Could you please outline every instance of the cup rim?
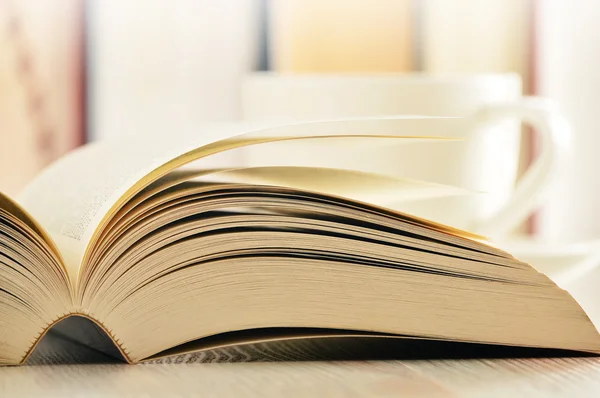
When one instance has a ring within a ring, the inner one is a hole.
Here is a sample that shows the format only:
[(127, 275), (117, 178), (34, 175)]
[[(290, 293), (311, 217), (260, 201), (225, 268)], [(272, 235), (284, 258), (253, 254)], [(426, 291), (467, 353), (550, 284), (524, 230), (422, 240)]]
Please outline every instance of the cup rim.
[(302, 84), (311, 83), (325, 84), (346, 83), (350, 82), (359, 83), (371, 83), (376, 82), (410, 84), (456, 84), (506, 82), (521, 82), (521, 78), (519, 74), (514, 72), (498, 73), (438, 73), (416, 72), (312, 72), (305, 73), (299, 72), (256, 71), (246, 75), (246, 80), (253, 81), (302, 82)]

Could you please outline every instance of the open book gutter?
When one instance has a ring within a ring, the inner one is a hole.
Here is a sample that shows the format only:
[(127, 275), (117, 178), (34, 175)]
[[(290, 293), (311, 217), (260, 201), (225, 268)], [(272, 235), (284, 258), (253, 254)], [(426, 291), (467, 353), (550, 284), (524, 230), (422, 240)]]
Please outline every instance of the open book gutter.
[(465, 136), (466, 122), (455, 118), (388, 118), (330, 121), (261, 128), (229, 127), (226, 132), (207, 130), (185, 138), (149, 139), (141, 147), (137, 141), (93, 144), (72, 153), (44, 171), (16, 200), (0, 194), (0, 364), (21, 364), (31, 356), (44, 336), (63, 337), (68, 343), (89, 347), (93, 352), (135, 363), (177, 354), (233, 358), (291, 358), (294, 348), (304, 357), (337, 349), (357, 351), (368, 357), (378, 352), (414, 352), (405, 344), (426, 341), (442, 356), (441, 341), (465, 353), (472, 347), (498, 347), (508, 354), (510, 346), (556, 352), (600, 353), (600, 334), (577, 302), (550, 279), (478, 235), (401, 212), (403, 203), (441, 197), (467, 197), (475, 193), (454, 187), (339, 168), (280, 166), (267, 163), (256, 168), (232, 165), (217, 169), (180, 170), (184, 166), (232, 150), (273, 143), (289, 144), (298, 139), (311, 140), (343, 152), (351, 142), (363, 147), (376, 140), (391, 140), (401, 145), (424, 141), (440, 145)]

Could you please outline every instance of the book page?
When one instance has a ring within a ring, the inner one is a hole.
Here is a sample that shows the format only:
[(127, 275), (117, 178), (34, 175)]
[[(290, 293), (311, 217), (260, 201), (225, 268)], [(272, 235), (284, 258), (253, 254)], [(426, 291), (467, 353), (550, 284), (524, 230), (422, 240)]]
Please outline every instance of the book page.
[[(301, 190), (339, 196), (376, 205), (390, 208), (403, 202), (450, 196), (474, 195), (480, 192), (457, 187), (424, 181), (360, 171), (332, 168), (315, 167), (265, 166), (223, 170), (198, 177), (199, 181), (229, 182), (249, 184), (283, 186)], [(400, 205), (397, 210), (402, 210)]]
[(43, 232), (42, 228), (23, 210), (20, 206), (9, 197), (1, 192), (0, 193), (0, 209), (5, 211), (11, 214), (30, 228), (34, 231), (39, 235), (42, 236)]
[(112, 142), (95, 143), (79, 149), (55, 163), (39, 175), (25, 190), (19, 198), (24, 207), (46, 228), (61, 250), (70, 275), (77, 275), (81, 264), (85, 262), (86, 251), (91, 247), (112, 215), (130, 198), (149, 184), (174, 169), (198, 159), (227, 150), (268, 142), (301, 139), (360, 139), (373, 142), (373, 138), (412, 138), (420, 140), (454, 139), (465, 134), (467, 119), (453, 118), (438, 118), (392, 117), (388, 118), (369, 118), (305, 123), (282, 126), (251, 126), (235, 124), (211, 125), (192, 134), (166, 134), (160, 137), (149, 137), (144, 140), (134, 137)]
[(40, 174), (22, 193), (18, 199), (23, 205), (48, 231), (59, 247), (71, 275), (76, 275), (84, 253), (92, 234), (102, 217), (125, 191), (133, 186), (152, 170), (193, 148), (204, 138), (207, 142), (218, 140), (223, 135), (234, 135), (239, 132), (235, 130), (228, 132), (224, 126), (223, 134), (215, 130), (212, 134), (200, 131), (194, 142), (182, 141), (179, 146), (175, 145), (168, 146), (164, 139), (150, 138), (142, 142), (134, 137), (128, 137), (120, 141), (108, 141), (90, 144), (75, 151), (56, 162)]
[(41, 239), (47, 243), (49, 247), (60, 260), (62, 258), (58, 249), (47, 232), (42, 226), (17, 203), (9, 197), (0, 192), (0, 210), (7, 211), (36, 233)]

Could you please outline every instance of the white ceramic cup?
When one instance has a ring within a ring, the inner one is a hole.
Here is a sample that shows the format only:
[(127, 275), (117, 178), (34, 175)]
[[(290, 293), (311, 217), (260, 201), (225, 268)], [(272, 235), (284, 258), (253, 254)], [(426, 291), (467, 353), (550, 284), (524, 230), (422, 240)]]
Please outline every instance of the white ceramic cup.
[[(338, 152), (319, 143), (274, 144), (253, 148), (244, 155), (247, 166), (263, 165), (268, 151), (270, 164), (330, 167), (343, 167), (456, 186), (482, 193), (459, 197), (453, 196), (401, 203), (396, 208), (443, 223), (493, 237), (502, 237), (523, 221), (540, 202), (553, 175), (559, 156), (569, 135), (567, 124), (550, 104), (538, 98), (522, 98), (520, 77), (512, 74), (451, 76), (443, 77), (416, 74), (394, 75), (284, 75), (269, 73), (256, 73), (246, 79), (242, 91), (242, 113), (245, 120), (293, 121), (368, 116), (405, 115), (464, 116), (471, 121), (463, 133), (463, 140), (439, 142), (401, 143), (381, 148)], [(517, 182), (520, 153), (520, 121), (530, 125), (541, 135), (540, 154)], [(430, 135), (444, 135), (444, 131), (432, 131)]]

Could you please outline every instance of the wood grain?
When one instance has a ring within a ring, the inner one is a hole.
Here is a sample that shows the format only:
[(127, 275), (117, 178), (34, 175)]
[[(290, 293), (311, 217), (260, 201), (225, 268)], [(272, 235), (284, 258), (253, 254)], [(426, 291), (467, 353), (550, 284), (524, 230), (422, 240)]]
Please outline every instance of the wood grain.
[(0, 397), (24, 396), (67, 397), (87, 396), (157, 396), (292, 397), (502, 397), (600, 397), (600, 358), (546, 358), (540, 359), (435, 360), (318, 362), (281, 362), (125, 365), (119, 364), (89, 365), (63, 365), (8, 367), (0, 369)]
[[(600, 396), (600, 357), (586, 357), (489, 359), (341, 361), (312, 361), (303, 357), (314, 357), (312, 350), (317, 349), (322, 355), (326, 347), (332, 347), (331, 341), (324, 345), (304, 343), (298, 346), (287, 344), (269, 347), (262, 345), (252, 346), (264, 353), (262, 362), (223, 363), (228, 361), (257, 360), (249, 348), (186, 354), (159, 360), (152, 364), (125, 365), (95, 349), (58, 334), (49, 333), (41, 342), (26, 366), (0, 368), (0, 397), (26, 397), (30, 396), (59, 397), (98, 397), (103, 396), (134, 397), (165, 396), (172, 397), (205, 396), (240, 397), (396, 397), (595, 397)], [(280, 361), (286, 355), (298, 355), (298, 349), (302, 354), (299, 361)], [(344, 350), (367, 344), (358, 340), (351, 345), (340, 345)], [(421, 358), (426, 358), (425, 345), (412, 345), (421, 352)], [(480, 356), (483, 352), (479, 346), (476, 351)], [(532, 350), (519, 352), (532, 354)]]

